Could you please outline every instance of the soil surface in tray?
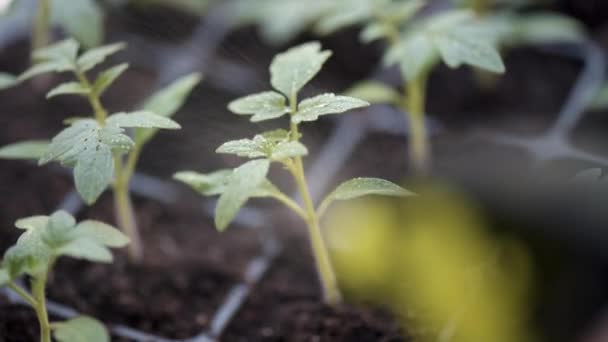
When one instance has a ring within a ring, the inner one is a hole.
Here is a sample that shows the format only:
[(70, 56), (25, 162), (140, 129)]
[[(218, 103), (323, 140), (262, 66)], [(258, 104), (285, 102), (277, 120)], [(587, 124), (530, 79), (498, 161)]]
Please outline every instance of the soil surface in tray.
[(344, 305), (334, 309), (322, 304), (320, 289), (312, 258), (305, 239), (290, 240), (267, 274), (253, 291), (239, 313), (228, 327), (221, 340), (229, 342), (281, 341), (300, 342), (312, 341), (325, 342), (400, 342), (411, 341), (403, 333), (395, 319), (389, 314), (381, 310)]
[(16, 304), (11, 304), (3, 302), (0, 302), (0, 340), (4, 342), (31, 342), (39, 340), (39, 327), (36, 315), (32, 309), (28, 307)]
[[(210, 320), (231, 286), (240, 281), (247, 262), (259, 253), (257, 234), (252, 230), (235, 226), (222, 235), (216, 231), (209, 216), (203, 213), (202, 204), (195, 209), (186, 210), (179, 206), (164, 205), (148, 200), (136, 200), (136, 208), (145, 248), (145, 259), (141, 265), (129, 264), (124, 251), (116, 253), (115, 264), (105, 265), (67, 259), (60, 260), (49, 285), (48, 295), (51, 299), (73, 307), (82, 312), (96, 317), (105, 322), (125, 325), (168, 338), (189, 338), (203, 331), (208, 325)], [(79, 216), (112, 222), (113, 208), (111, 196), (105, 195), (95, 207), (87, 210)]]

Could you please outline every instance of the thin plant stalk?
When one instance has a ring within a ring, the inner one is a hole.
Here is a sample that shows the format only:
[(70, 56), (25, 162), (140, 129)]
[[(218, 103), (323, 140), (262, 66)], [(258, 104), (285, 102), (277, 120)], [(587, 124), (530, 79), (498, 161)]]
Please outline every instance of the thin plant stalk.
[(407, 113), (409, 124), (409, 136), (410, 134), (409, 150), (410, 160), (417, 175), (424, 175), (428, 172), (430, 165), (430, 158), (431, 150), (429, 141), (428, 132), (425, 121), (425, 113), (426, 91), (428, 80), (428, 72), (424, 71), (417, 78), (407, 82), (402, 107), (403, 111)]
[(8, 286), (10, 288), (33, 308), (36, 314), (40, 329), (40, 342), (51, 342), (51, 325), (49, 322), (46, 300), (45, 290), (49, 272), (53, 263), (51, 260), (48, 268), (33, 278), (32, 283), (32, 295), (13, 282), (9, 283)]
[(38, 276), (33, 280), (32, 289), (33, 296), (36, 301), (36, 305), (35, 309), (40, 326), (40, 342), (51, 342), (51, 331), (46, 304), (45, 288), (48, 275), (48, 269)]
[(51, 5), (50, 0), (38, 0), (38, 4), (36, 12), (35, 20), (33, 24), (32, 36), (31, 40), (32, 48), (31, 52), (46, 47), (50, 43), (51, 11)]
[[(305, 175), (302, 158), (298, 156), (292, 159), (287, 166), (294, 178), (302, 199), (305, 208), (305, 215), (304, 219), (308, 227), (310, 240), (317, 270), (322, 284), (324, 301), (328, 304), (332, 305), (336, 305), (340, 303), (342, 299), (337, 280), (331, 261), (327, 247), (320, 228), (319, 219), (314, 204), (310, 195), (308, 184)], [(299, 130), (297, 124), (291, 123), (291, 135), (294, 140), (299, 139)], [(296, 96), (291, 96), (290, 101), (292, 109), (292, 113), (296, 113), (297, 100)]]
[[(129, 186), (136, 162), (139, 155), (139, 149), (135, 147), (128, 157), (125, 168), (123, 161), (123, 157), (119, 154), (114, 154), (115, 176), (115, 181), (113, 184), (113, 193), (116, 219), (118, 227), (131, 239), (128, 248), (129, 257), (132, 262), (139, 263), (143, 257), (143, 248), (131, 199), (129, 190)], [(99, 94), (92, 90), (88, 96), (89, 102), (94, 111), (95, 118), (100, 125), (104, 125), (108, 114), (106, 110), (101, 103)], [(90, 82), (85, 74), (80, 71), (76, 71), (77, 78), (86, 89), (93, 89)]]

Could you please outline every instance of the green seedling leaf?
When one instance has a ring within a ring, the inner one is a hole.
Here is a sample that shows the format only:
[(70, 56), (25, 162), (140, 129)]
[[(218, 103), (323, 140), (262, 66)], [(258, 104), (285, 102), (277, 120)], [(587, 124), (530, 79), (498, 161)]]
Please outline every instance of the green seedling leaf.
[(76, 59), (80, 45), (77, 41), (71, 38), (69, 38), (43, 48), (37, 50), (33, 52), (33, 57), (35, 60), (48, 61), (52, 61), (60, 63), (63, 63), (67, 66), (69, 66), (69, 70), (73, 70), (74, 64), (73, 62), (77, 60)]
[(95, 221), (83, 221), (78, 225), (72, 216), (64, 211), (58, 211), (49, 216), (35, 216), (21, 219), (16, 222), (16, 226), (24, 231), (14, 246), (9, 249), (4, 258), (4, 268), (8, 271), (12, 278), (24, 273), (33, 275), (48, 267), (49, 260), (63, 255), (100, 262), (109, 262), (113, 259), (108, 247), (124, 247), (128, 242), (128, 238), (114, 227)]
[(53, 335), (57, 342), (110, 342), (110, 337), (104, 325), (95, 319), (85, 316), (78, 316), (67, 321), (55, 323), (53, 325)]
[(79, 239), (84, 238), (89, 239), (107, 247), (118, 248), (126, 246), (129, 242), (129, 238), (124, 234), (122, 232), (111, 226), (102, 222), (93, 220), (84, 220), (76, 226), (76, 235)]
[[(181, 108), (192, 91), (201, 81), (202, 75), (198, 73), (193, 73), (178, 79), (165, 88), (151, 96), (143, 105), (143, 110), (152, 112), (164, 117), (171, 117)], [(158, 131), (158, 129), (152, 128), (141, 128), (136, 130), (135, 135), (135, 140), (138, 145), (142, 145), (149, 141)]]
[(369, 106), (369, 102), (346, 96), (341, 96), (330, 93), (327, 93), (303, 100), (298, 106), (298, 110), (292, 117), (292, 122), (297, 123), (308, 121), (316, 121), (320, 115), (337, 114), (342, 113), (354, 109)]
[[(189, 186), (202, 195), (207, 196), (221, 195), (225, 192), (234, 170), (224, 169), (207, 174), (203, 174), (192, 171), (184, 171), (174, 174), (173, 178)], [(260, 198), (267, 197), (271, 197), (279, 191), (270, 181), (265, 180), (250, 197)]]
[(126, 63), (122, 63), (124, 64), (117, 65), (106, 70), (99, 74), (95, 81), (93, 85), (93, 91), (97, 94), (102, 95), (106, 90), (117, 78), (121, 76), (123, 72), (127, 70), (129, 65)]
[(38, 164), (43, 165), (51, 161), (57, 161), (68, 167), (75, 167), (74, 176), (77, 190), (88, 204), (92, 204), (107, 187), (112, 179), (114, 164), (112, 156), (113, 152), (124, 152), (133, 147), (133, 142), (129, 137), (123, 134), (123, 129), (109, 122), (103, 128), (93, 119), (84, 119), (77, 121), (54, 137), (48, 149), (40, 159)]
[(200, 82), (203, 76), (199, 73), (192, 73), (178, 79), (166, 87), (162, 89), (147, 99), (143, 107), (144, 110), (148, 110), (165, 117), (171, 117), (181, 108), (192, 91)]
[(383, 83), (376, 81), (363, 81), (357, 83), (345, 92), (344, 95), (355, 98), (361, 99), (370, 103), (380, 103), (397, 104), (400, 100), (400, 95), (397, 91)]
[(126, 47), (126, 43), (113, 43), (115, 44), (106, 45), (91, 49), (83, 53), (77, 60), (77, 64), (81, 71), (87, 71), (91, 69), (97, 65), (105, 61), (106, 58), (122, 50)]
[(47, 93), (46, 98), (48, 99), (60, 95), (80, 95), (85, 96), (89, 94), (91, 90), (85, 87), (78, 82), (70, 82), (64, 83), (59, 85)]
[(75, 258), (88, 260), (93, 262), (106, 263), (112, 263), (113, 257), (109, 249), (104, 246), (99, 244), (92, 240), (86, 239), (78, 239), (64, 244), (56, 250), (58, 254)]
[[(234, 170), (224, 169), (207, 174), (203, 174), (192, 171), (184, 171), (174, 174), (173, 178), (189, 186), (203, 196), (211, 196), (220, 195), (225, 192)], [(250, 197), (260, 198), (271, 197), (279, 191), (270, 181), (265, 180)]]
[(321, 216), (334, 201), (348, 200), (371, 195), (375, 195), (401, 197), (411, 196), (415, 194), (393, 183), (386, 180), (375, 178), (356, 178), (345, 182), (340, 185), (323, 200), (318, 210), (319, 216)]
[(293, 141), (290, 137), (289, 131), (281, 130), (276, 130), (257, 135), (252, 139), (242, 139), (225, 143), (216, 150), (217, 153), (230, 154), (234, 154), (241, 157), (252, 158), (260, 158), (264, 157), (274, 161), (279, 161), (295, 157), (307, 155), (308, 151), (304, 145), (297, 141)]
[(74, 175), (75, 185), (78, 192), (83, 198), (88, 205), (94, 203), (101, 194), (110, 184), (112, 180), (114, 165), (113, 156), (110, 148), (106, 145), (100, 145), (95, 148), (95, 152), (83, 152), (78, 156), (78, 160), (74, 168)]
[(348, 27), (365, 22), (370, 19), (375, 15), (375, 2), (368, 0), (345, 0), (341, 1), (336, 1), (336, 3), (330, 14), (322, 17), (316, 25), (315, 30), (318, 33), (322, 35), (327, 35)]
[(42, 74), (53, 72), (59, 72), (74, 71), (76, 67), (76, 59), (79, 47), (79, 44), (73, 39), (67, 39), (33, 52), (33, 59), (38, 62), (23, 73), (17, 78), (17, 82), (21, 82)]
[(322, 66), (331, 55), (331, 51), (321, 51), (321, 45), (317, 42), (311, 42), (297, 46), (277, 55), (273, 60), (270, 67), (271, 81), (273, 88), (279, 91), (288, 97), (295, 96), (320, 70)]
[(215, 216), (215, 223), (218, 230), (224, 231), (247, 200), (255, 194), (258, 189), (266, 180), (266, 176), (269, 170), (270, 160), (261, 159), (247, 162), (234, 170), (229, 179), (228, 184), (224, 192), (220, 197), (217, 206)]
[(11, 279), (15, 279), (23, 274), (34, 275), (46, 269), (50, 260), (52, 253), (50, 249), (43, 240), (44, 227), (41, 229), (30, 229), (25, 231), (19, 238), (16, 244), (9, 248), (4, 255), (3, 260), (3, 267), (8, 273)]
[(262, 0), (258, 1), (242, 0), (237, 3), (235, 9), (237, 20), (242, 24), (258, 24), (262, 38), (266, 41), (274, 45), (285, 44), (306, 30), (318, 20), (329, 9), (334, 7), (333, 1), (321, 0), (309, 0), (305, 1), (297, 0)]
[(76, 221), (71, 215), (64, 211), (57, 211), (49, 217), (45, 226), (40, 229), (44, 243), (52, 249), (55, 248), (59, 248), (63, 245), (70, 242), (72, 239), (71, 233), (72, 234)]
[(181, 129), (180, 125), (171, 119), (148, 111), (136, 111), (138, 112), (122, 113), (117, 113), (110, 116), (106, 122), (109, 124), (113, 124), (119, 127), (128, 128), (148, 128), (171, 129)]
[(0, 90), (6, 89), (11, 87), (17, 84), (17, 77), (13, 75), (6, 73), (4, 73), (0, 72)]
[(393, 1), (389, 0), (383, 3), (379, 1), (377, 9), (382, 21), (393, 23), (394, 25), (398, 25), (412, 19), (421, 8), (426, 4), (426, 0)]
[(537, 44), (557, 42), (575, 42), (584, 40), (586, 35), (583, 26), (573, 18), (559, 14), (547, 12), (548, 13), (540, 13), (521, 15), (517, 16), (512, 25), (513, 31), (511, 39), (511, 44)]
[(489, 43), (467, 33), (466, 31), (462, 32), (456, 29), (437, 36), (435, 38), (435, 42), (444, 61), (447, 65), (453, 68), (457, 68), (464, 64), (466, 64), (497, 73), (504, 73), (505, 67), (499, 53), (495, 47)]
[(286, 99), (283, 95), (273, 91), (269, 91), (251, 95), (232, 101), (228, 106), (229, 110), (235, 114), (244, 115), (252, 115), (251, 120), (252, 122), (256, 122), (278, 118), (282, 116), (290, 111), (286, 104)]
[(27, 230), (44, 229), (48, 223), (49, 219), (49, 216), (45, 216), (39, 215), (41, 216), (34, 216), (20, 219), (15, 222), (15, 226), (20, 229)]
[(384, 63), (387, 65), (399, 64), (402, 73), (408, 81), (414, 80), (426, 71), (431, 69), (433, 65), (435, 65), (439, 59), (439, 54), (429, 36), (423, 32), (413, 32), (403, 38), (400, 42), (390, 49), (389, 49), (384, 57)]
[(234, 170), (224, 169), (207, 174), (203, 174), (192, 171), (184, 171), (174, 174), (173, 178), (191, 187), (202, 195), (207, 196), (221, 195), (225, 191), (229, 178), (232, 174)]
[(12, 144), (4, 146), (0, 148), (0, 159), (34, 160), (38, 160), (44, 153), (47, 149), (51, 141), (41, 140), (36, 140), (34, 141), (25, 141)]
[(393, 27), (385, 23), (376, 22), (372, 22), (364, 27), (360, 34), (360, 38), (362, 42), (366, 43), (370, 43), (377, 40), (390, 37), (393, 32)]
[(53, 16), (53, 21), (60, 26), (71, 36), (77, 39), (84, 47), (89, 48), (96, 46), (102, 43), (104, 30), (103, 19), (104, 19), (103, 12), (95, 0), (81, 0), (77, 1), (69, 0), (53, 0), (51, 12)]

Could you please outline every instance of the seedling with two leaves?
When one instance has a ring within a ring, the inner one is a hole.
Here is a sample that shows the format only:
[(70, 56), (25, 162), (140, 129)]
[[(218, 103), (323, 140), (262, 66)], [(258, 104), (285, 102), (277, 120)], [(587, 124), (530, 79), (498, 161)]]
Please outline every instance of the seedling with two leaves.
[[(129, 241), (127, 237), (115, 228), (104, 223), (92, 220), (87, 220), (77, 223), (73, 217), (64, 211), (58, 211), (49, 216), (34, 216), (18, 220), (14, 225), (24, 231), (14, 246), (9, 248), (4, 255), (0, 271), (0, 286), (10, 288), (35, 310), (40, 328), (40, 342), (51, 342), (51, 333), (57, 342), (74, 342), (78, 341), (97, 342), (109, 342), (110, 338), (103, 324), (92, 318), (84, 316), (79, 316), (64, 322), (50, 323), (47, 310), (45, 290), (49, 274), (52, 270), (58, 258), (64, 256), (87, 260), (92, 262), (111, 263), (113, 258), (109, 248), (118, 248), (126, 246)], [(17, 283), (21, 276), (28, 276), (31, 281), (31, 294)]]
[[(74, 75), (75, 81), (64, 83), (51, 90), (46, 96), (50, 98), (61, 95), (73, 95), (83, 97), (87, 99), (93, 111), (93, 117), (80, 117), (67, 120), (69, 126), (54, 137), (51, 142), (39, 141), (31, 141), (14, 144), (0, 149), (0, 158), (23, 159), (38, 159), (38, 164), (43, 165), (55, 161), (74, 170), (74, 181), (77, 190), (87, 204), (92, 205), (108, 187), (112, 184), (114, 196), (116, 217), (119, 227), (131, 238), (130, 255), (133, 261), (141, 260), (143, 252), (129, 193), (129, 184), (134, 172), (143, 146), (161, 129), (180, 129), (179, 125), (170, 118), (182, 105), (193, 88), (200, 80), (199, 74), (192, 74), (181, 78), (149, 98), (139, 111), (109, 114), (102, 103), (101, 98), (104, 93), (129, 66), (125, 64), (120, 64), (100, 72), (93, 82), (89, 77), (88, 73), (108, 57), (124, 48), (124, 44), (115, 44), (103, 46), (89, 50), (79, 55), (79, 44), (72, 38), (35, 52), (36, 59), (40, 61), (17, 78), (21, 82), (39, 75), (54, 72), (69, 72)], [(127, 134), (126, 129), (133, 129), (132, 138)]]
[[(320, 218), (334, 201), (351, 199), (368, 195), (407, 196), (412, 194), (398, 185), (385, 180), (372, 178), (358, 178), (343, 183), (327, 196), (317, 208), (313, 203), (304, 171), (303, 159), (309, 152), (301, 141), (300, 124), (315, 121), (321, 116), (344, 113), (351, 110), (368, 106), (367, 102), (355, 98), (327, 93), (300, 100), (298, 96), (302, 88), (313, 79), (331, 55), (331, 51), (321, 51), (320, 43), (310, 42), (290, 49), (276, 56), (270, 67), (272, 90), (247, 96), (231, 102), (228, 107), (235, 114), (249, 116), (252, 123), (288, 116), (290, 123), (290, 130), (278, 130), (262, 133), (253, 138), (226, 142), (217, 149), (218, 153), (237, 155), (251, 160), (232, 170), (222, 170), (207, 174), (189, 171), (176, 173), (175, 178), (189, 185), (205, 196), (220, 195), (215, 214), (215, 222), (218, 230), (225, 230), (249, 198), (273, 198), (287, 206), (306, 222), (318, 271), (321, 279), (325, 301), (331, 304), (339, 303), (341, 296), (320, 226)], [(280, 165), (291, 174), (298, 188), (303, 204), (293, 200), (267, 179), (269, 169), (272, 164)]]
[(505, 68), (494, 42), (482, 28), (482, 24), (470, 10), (449, 10), (422, 17), (416, 16), (427, 2), (423, 0), (343, 0), (336, 3), (334, 10), (321, 19), (317, 25), (317, 31), (322, 34), (327, 34), (352, 25), (365, 25), (361, 35), (362, 40), (367, 43), (381, 39), (385, 39), (389, 45), (383, 59), (386, 66), (399, 65), (406, 91), (402, 95), (391, 87), (376, 81), (366, 81), (356, 85), (348, 94), (361, 97), (372, 102), (388, 103), (396, 106), (408, 115), (409, 129), (409, 157), (412, 165), (418, 173), (426, 174), (430, 161), (430, 147), (425, 119), (427, 98), (426, 93), (428, 79), (432, 69), (442, 61), (451, 68), (467, 65), (502, 74)]

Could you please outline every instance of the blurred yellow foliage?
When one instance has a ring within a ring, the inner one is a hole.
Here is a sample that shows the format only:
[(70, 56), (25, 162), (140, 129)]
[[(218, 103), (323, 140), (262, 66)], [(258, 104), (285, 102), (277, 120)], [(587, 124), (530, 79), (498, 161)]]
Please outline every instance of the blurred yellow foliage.
[(527, 327), (529, 314), (528, 297), (532, 274), (530, 261), (525, 246), (511, 239), (493, 237), (488, 231), (476, 207), (464, 196), (437, 185), (416, 189), (419, 196), (402, 201), (378, 199), (356, 201), (334, 208), (328, 215), (326, 225), (327, 240), (332, 252), (332, 258), (342, 287), (347, 295), (357, 300), (368, 301), (387, 306), (403, 319), (408, 331), (414, 333), (419, 341), (462, 342), (520, 342), (533, 341)]

